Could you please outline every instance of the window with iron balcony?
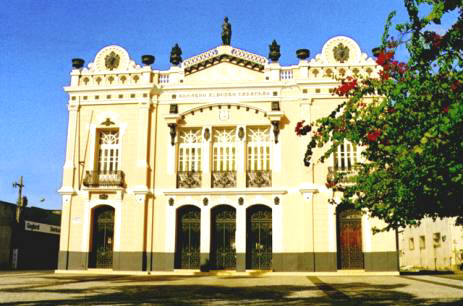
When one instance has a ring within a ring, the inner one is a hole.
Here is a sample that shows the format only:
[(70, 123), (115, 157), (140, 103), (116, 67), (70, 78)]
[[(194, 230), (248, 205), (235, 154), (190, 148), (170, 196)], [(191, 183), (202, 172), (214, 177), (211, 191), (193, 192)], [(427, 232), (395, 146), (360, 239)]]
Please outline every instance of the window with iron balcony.
[(351, 181), (353, 175), (357, 164), (360, 160), (361, 157), (360, 152), (356, 145), (346, 141), (343, 142), (345, 143), (339, 144), (333, 153), (333, 166), (328, 168), (328, 177), (334, 178), (335, 175), (340, 173), (344, 174), (342, 182), (347, 183)]
[(84, 186), (89, 187), (124, 187), (124, 174), (120, 169), (120, 155), (121, 147), (119, 129), (102, 129), (97, 131), (97, 146), (94, 170), (86, 172), (83, 183)]
[(229, 188), (237, 186), (236, 165), (236, 148), (237, 144), (236, 139), (236, 128), (214, 128), (213, 133), (212, 156), (213, 154), (212, 165), (211, 182), (212, 188)]
[(271, 187), (272, 183), (271, 165), (270, 161), (271, 150), (270, 127), (249, 127), (247, 130), (246, 147), (247, 145), (247, 162), (246, 183), (247, 187)]
[(200, 127), (195, 129), (186, 129), (180, 131), (179, 140), (177, 174), (177, 188), (201, 188), (201, 169), (202, 147), (202, 137)]

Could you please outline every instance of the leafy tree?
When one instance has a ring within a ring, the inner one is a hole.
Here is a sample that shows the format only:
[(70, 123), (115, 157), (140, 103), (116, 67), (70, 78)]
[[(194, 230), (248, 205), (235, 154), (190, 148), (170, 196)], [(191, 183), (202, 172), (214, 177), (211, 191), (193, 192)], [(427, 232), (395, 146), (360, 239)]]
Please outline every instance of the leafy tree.
[[(337, 146), (346, 140), (362, 147), (365, 161), (358, 164), (355, 173), (349, 179), (350, 184), (342, 183), (345, 179), (343, 172), (327, 178), (327, 187), (343, 193), (341, 204), (352, 205), (359, 209), (368, 209), (372, 216), (378, 217), (388, 223), (384, 230), (415, 224), (424, 217), (457, 217), (458, 223), (463, 221), (463, 44), (463, 0), (404, 0), (409, 17), (409, 22), (395, 26), (399, 33), (398, 40), (390, 36), (390, 27), (395, 13), (391, 13), (386, 23), (381, 45), (373, 50), (377, 62), (382, 68), (377, 77), (356, 75), (343, 79), (334, 94), (347, 98), (330, 115), (307, 125), (300, 121), (296, 127), (296, 134), (312, 136), (304, 159), (305, 166), (311, 165), (313, 149), (328, 146), (320, 158), (321, 163), (334, 152)], [(443, 36), (427, 29), (439, 23), (452, 12), (459, 12), (456, 20)], [(398, 46), (406, 46), (410, 56), (406, 64), (394, 59)], [(423, 17), (418, 12), (430, 8), (430, 13)]]

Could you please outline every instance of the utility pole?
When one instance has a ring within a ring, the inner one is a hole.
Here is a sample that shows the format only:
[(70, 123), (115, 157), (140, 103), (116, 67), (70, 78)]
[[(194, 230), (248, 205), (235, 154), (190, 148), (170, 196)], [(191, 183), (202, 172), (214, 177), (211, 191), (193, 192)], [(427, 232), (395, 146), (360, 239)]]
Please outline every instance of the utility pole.
[(20, 176), (19, 182), (13, 182), (13, 188), (18, 188), (18, 197), (16, 211), (16, 222), (12, 235), (12, 244), (11, 263), (11, 267), (16, 270), (19, 266), (20, 258), (20, 250), (22, 250), (23, 242), (23, 234), (24, 226), (22, 213), (24, 208), (27, 204), (27, 198), (23, 194), (24, 183), (23, 180), (23, 176)]
[(23, 180), (23, 176), (20, 176), (19, 181), (20, 182), (13, 182), (13, 188), (18, 188), (18, 196), (16, 214), (16, 221), (19, 225), (20, 221), (20, 219), (23, 208), (27, 205), (27, 198), (26, 198), (22, 196), (22, 191), (25, 185), (24, 186)]

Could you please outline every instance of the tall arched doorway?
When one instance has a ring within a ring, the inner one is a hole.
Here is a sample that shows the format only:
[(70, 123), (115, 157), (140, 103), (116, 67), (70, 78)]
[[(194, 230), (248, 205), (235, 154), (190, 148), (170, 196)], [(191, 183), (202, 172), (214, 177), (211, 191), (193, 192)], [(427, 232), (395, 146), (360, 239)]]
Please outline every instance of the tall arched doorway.
[(201, 212), (199, 208), (191, 205), (181, 207), (177, 211), (177, 226), (175, 262), (175, 268), (182, 269), (198, 269), (200, 266), (200, 216)]
[(103, 206), (99, 206), (93, 209), (92, 240), (89, 261), (89, 267), (100, 268), (113, 268), (113, 257), (114, 235), (114, 219), (115, 211), (113, 207), (105, 205)]
[(236, 269), (236, 250), (235, 243), (236, 221), (236, 209), (227, 205), (220, 205), (212, 209), (211, 214), (211, 262), (214, 268), (219, 269)]
[(364, 257), (362, 249), (362, 216), (361, 211), (349, 208), (345, 209), (340, 208), (337, 213), (337, 231), (338, 237), (337, 241), (338, 247), (338, 269), (364, 269)]
[(272, 211), (269, 207), (262, 205), (254, 205), (247, 209), (247, 236), (246, 259), (246, 265), (248, 269), (263, 269), (267, 270), (272, 268)]

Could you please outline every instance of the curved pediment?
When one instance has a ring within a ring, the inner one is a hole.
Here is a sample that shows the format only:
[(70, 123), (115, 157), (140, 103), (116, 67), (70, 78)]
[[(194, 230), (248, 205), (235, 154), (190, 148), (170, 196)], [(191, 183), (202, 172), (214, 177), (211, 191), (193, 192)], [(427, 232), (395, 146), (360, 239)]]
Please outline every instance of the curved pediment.
[(269, 63), (265, 57), (255, 54), (230, 46), (222, 45), (193, 57), (187, 59), (182, 63), (182, 67), (184, 70), (186, 76), (203, 70), (221, 63), (230, 63), (239, 67), (249, 69), (258, 72), (263, 72), (265, 64)]
[(368, 58), (367, 54), (362, 52), (358, 44), (352, 39), (348, 37), (344, 36), (337, 36), (328, 40), (324, 45), (321, 53), (316, 55), (310, 62), (311, 65), (373, 65), (376, 63), (372, 58)]

